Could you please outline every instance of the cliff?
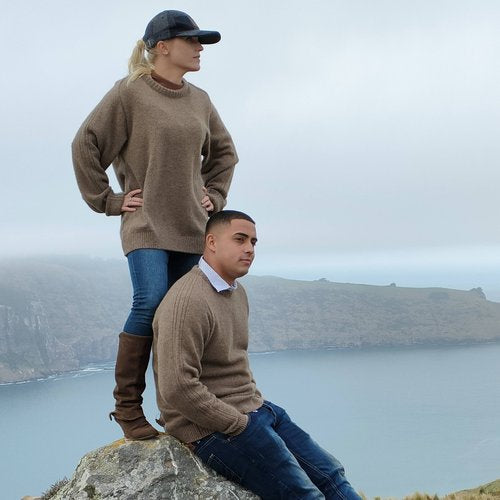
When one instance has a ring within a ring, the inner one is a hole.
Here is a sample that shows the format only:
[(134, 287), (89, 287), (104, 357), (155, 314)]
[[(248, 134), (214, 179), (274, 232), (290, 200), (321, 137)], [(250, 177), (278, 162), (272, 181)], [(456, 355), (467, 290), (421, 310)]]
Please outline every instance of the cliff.
[(129, 308), (130, 285), (126, 267), (123, 262), (61, 257), (42, 259), (7, 259), (0, 262), (0, 383), (28, 380), (77, 369), (91, 362), (102, 362), (114, 359), (116, 351), (117, 337)]
[[(405, 288), (394, 286), (373, 286), (330, 282), (326, 280), (300, 281), (271, 277), (247, 276), (241, 280), (247, 291), (250, 303), (250, 352), (273, 350), (422, 345), (427, 344), (455, 344), (500, 341), (500, 304), (486, 300), (480, 289), (466, 291), (437, 288)], [(88, 363), (114, 361), (117, 337), (129, 312), (131, 291), (126, 261), (70, 257), (49, 258), (13, 259), (0, 261), (0, 383), (27, 380), (76, 369)]]
[(33, 301), (26, 297), (20, 308), (0, 304), (0, 382), (7, 382), (42, 377), (46, 377), (55, 373), (75, 370), (80, 366), (73, 349), (60, 341), (51, 333), (46, 312), (43, 305), (40, 301)]

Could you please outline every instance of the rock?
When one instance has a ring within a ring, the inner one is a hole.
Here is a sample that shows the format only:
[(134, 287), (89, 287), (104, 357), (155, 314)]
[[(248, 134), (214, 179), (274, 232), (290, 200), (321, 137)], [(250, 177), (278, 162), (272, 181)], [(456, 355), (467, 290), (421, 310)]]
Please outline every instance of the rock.
[(158, 438), (144, 441), (126, 441), (122, 439), (89, 453), (82, 458), (73, 476), (68, 483), (59, 490), (50, 500), (87, 500), (91, 499), (148, 500), (184, 500), (233, 499), (248, 500), (260, 498), (220, 476), (202, 464), (200, 460), (175, 438), (162, 433)]

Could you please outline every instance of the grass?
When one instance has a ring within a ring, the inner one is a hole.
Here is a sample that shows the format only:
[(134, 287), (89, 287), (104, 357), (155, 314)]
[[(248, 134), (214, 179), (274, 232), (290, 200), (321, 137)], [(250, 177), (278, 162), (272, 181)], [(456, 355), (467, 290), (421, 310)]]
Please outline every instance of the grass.
[(56, 482), (47, 489), (42, 495), (40, 499), (41, 500), (48, 500), (52, 498), (61, 488), (69, 482), (69, 481), (65, 476), (64, 478)]
[[(433, 495), (417, 492), (409, 496), (405, 496), (402, 500), (500, 500), (500, 479), (473, 489), (460, 491), (440, 497), (437, 495)], [(379, 497), (375, 497), (374, 500), (389, 500)], [(369, 500), (362, 492), (361, 495), (364, 500)]]

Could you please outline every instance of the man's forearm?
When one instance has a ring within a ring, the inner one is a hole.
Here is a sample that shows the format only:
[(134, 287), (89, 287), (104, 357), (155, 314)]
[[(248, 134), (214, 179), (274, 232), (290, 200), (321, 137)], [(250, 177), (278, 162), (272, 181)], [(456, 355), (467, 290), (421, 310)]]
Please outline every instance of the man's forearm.
[(241, 433), (245, 428), (248, 422), (248, 416), (238, 410), (234, 407), (226, 403), (208, 390), (199, 380), (193, 379), (189, 379), (183, 383), (174, 381), (172, 376), (169, 381), (159, 382), (161, 395), (170, 407), (176, 410), (180, 413), (187, 419), (200, 427), (230, 435), (235, 435)]

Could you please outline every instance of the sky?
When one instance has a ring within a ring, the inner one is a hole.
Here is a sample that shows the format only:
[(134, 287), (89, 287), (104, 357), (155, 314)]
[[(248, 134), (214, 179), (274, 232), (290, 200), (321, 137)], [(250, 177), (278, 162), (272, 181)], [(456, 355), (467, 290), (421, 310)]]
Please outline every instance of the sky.
[(73, 175), (70, 145), (79, 125), (116, 80), (126, 75), (128, 57), (150, 18), (167, 7), (187, 11), (202, 28), (221, 31), (222, 41), (203, 50), (201, 71), (185, 77), (208, 92), (236, 143), (239, 156), (227, 207), (248, 212), (257, 222), (259, 240), (253, 272), (308, 279), (323, 277), (337, 281), (431, 285), (500, 289), (500, 222), (498, 218), (500, 90), (500, 3), (496, 0), (396, 0), (242, 1), (227, 0), (162, 2), (117, 0), (76, 2), (27, 0), (20, 3), (2, 1), (0, 37), (5, 52), (0, 81), (0, 177), (3, 183), (0, 257), (40, 254), (77, 254), (122, 259), (118, 218), (93, 213), (82, 200)]

